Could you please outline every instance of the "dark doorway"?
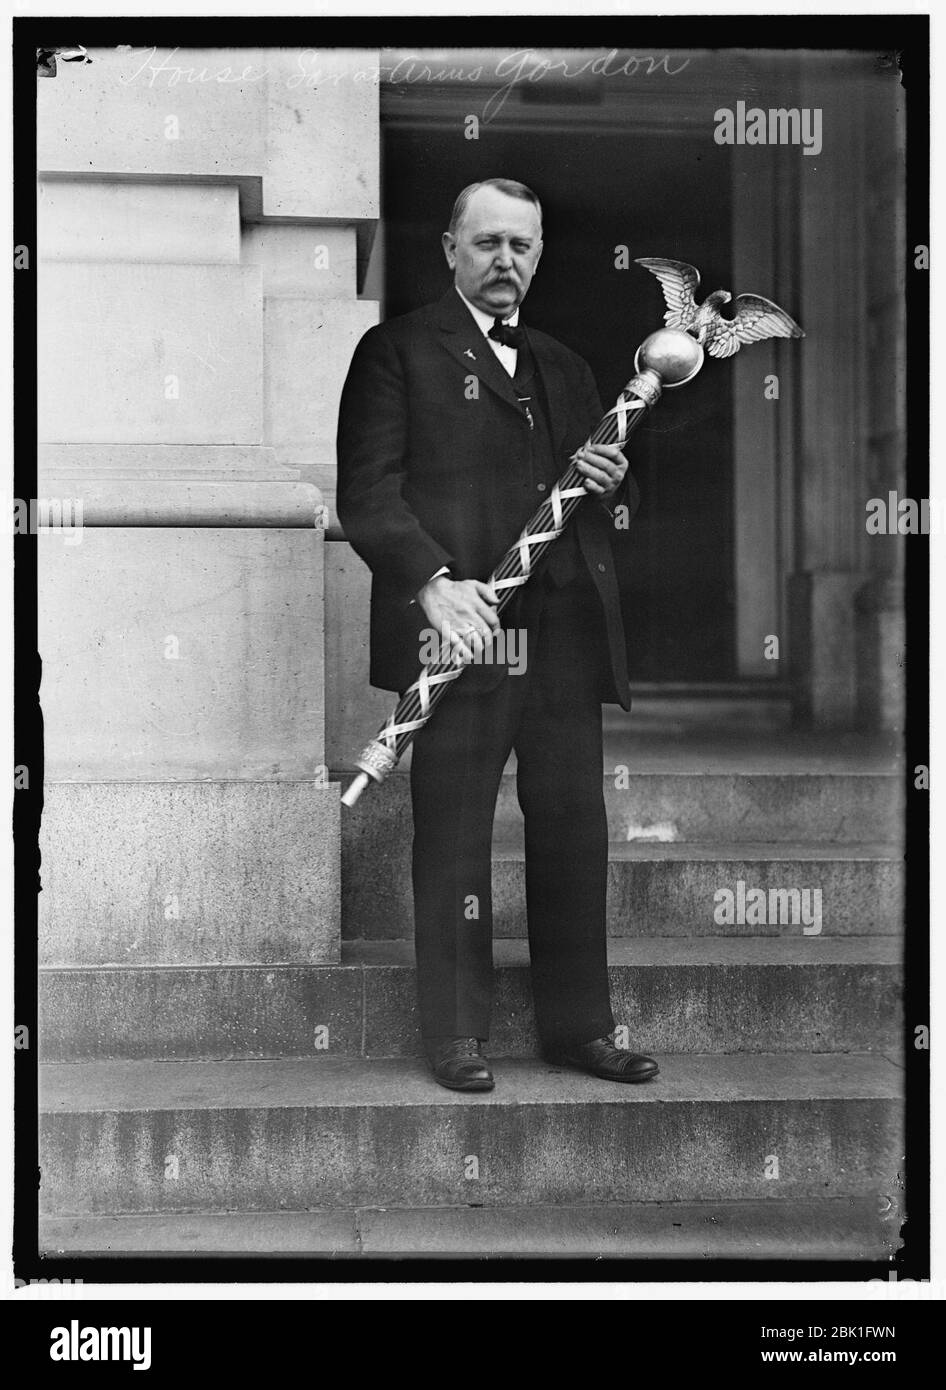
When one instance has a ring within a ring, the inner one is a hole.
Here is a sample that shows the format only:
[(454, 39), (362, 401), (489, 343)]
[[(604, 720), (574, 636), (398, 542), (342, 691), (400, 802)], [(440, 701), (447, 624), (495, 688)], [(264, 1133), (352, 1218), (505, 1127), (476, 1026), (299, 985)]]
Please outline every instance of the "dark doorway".
[[(478, 141), (463, 136), (469, 96), (438, 88), (435, 117), (417, 121), (390, 119), (383, 123), (383, 204), (386, 238), (385, 317), (401, 314), (441, 296), (450, 281), (439, 243), (456, 193), (469, 182), (496, 175), (517, 178), (534, 188), (543, 203), (545, 246), (542, 263), (523, 309), (523, 317), (571, 346), (591, 363), (603, 401), (609, 405), (633, 370), (634, 351), (642, 338), (662, 323), (663, 303), (658, 283), (632, 262), (635, 256), (665, 255), (698, 265), (706, 291), (730, 285), (730, 173), (727, 150), (685, 133), (637, 133), (631, 128), (589, 128), (578, 111), (564, 123), (558, 109), (554, 131), (532, 121), (525, 127), (486, 128)], [(638, 682), (723, 682), (735, 677), (735, 626), (733, 572), (731, 373), (713, 370), (713, 363), (691, 385), (665, 395), (656, 414), (634, 435), (630, 462), (641, 489), (643, 507), (627, 533), (618, 533), (631, 678)], [(629, 269), (616, 269), (621, 246), (628, 248)]]

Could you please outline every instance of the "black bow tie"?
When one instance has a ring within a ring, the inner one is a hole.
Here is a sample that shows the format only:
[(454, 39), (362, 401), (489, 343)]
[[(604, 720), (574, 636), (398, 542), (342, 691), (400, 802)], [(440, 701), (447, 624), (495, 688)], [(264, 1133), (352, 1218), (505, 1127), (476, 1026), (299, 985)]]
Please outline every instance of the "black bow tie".
[(500, 317), (496, 317), (492, 326), (488, 331), (487, 336), (492, 340), (506, 346), (516, 349), (522, 348), (524, 341), (524, 333), (522, 328), (504, 324)]

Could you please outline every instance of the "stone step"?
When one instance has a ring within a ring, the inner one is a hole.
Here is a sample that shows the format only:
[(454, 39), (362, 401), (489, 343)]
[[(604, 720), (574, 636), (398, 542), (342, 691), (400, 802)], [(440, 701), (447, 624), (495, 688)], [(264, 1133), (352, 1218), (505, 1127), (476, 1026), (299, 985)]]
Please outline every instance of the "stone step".
[(189, 1256), (237, 1255), (391, 1257), (412, 1255), (667, 1259), (860, 1261), (891, 1259), (899, 1246), (900, 1217), (896, 1209), (873, 1197), (814, 1199), (498, 1207), (382, 1208), (375, 1207), (209, 1214), (200, 1213), (46, 1218), (40, 1224), (40, 1253), (65, 1257), (98, 1254)]
[[(638, 772), (636, 756), (617, 751), (603, 780), (611, 840), (618, 842), (635, 840), (723, 842), (745, 840), (756, 842), (798, 841), (839, 843), (896, 842), (902, 831), (904, 798), (902, 777), (893, 773), (777, 773), (702, 770), (700, 754), (695, 753), (691, 770)], [(400, 770), (389, 775), (382, 787), (369, 790), (353, 808), (344, 808), (342, 833), (354, 850), (372, 857), (396, 837), (410, 843), (411, 823), (409, 776)], [(499, 838), (522, 835), (514, 772), (507, 772), (501, 780), (496, 809), (496, 829)], [(708, 753), (702, 753), (702, 763), (712, 768)], [(347, 784), (348, 774), (337, 774)]]
[[(347, 942), (340, 966), (108, 967), (42, 971), (40, 978), (40, 1039), (44, 1061), (312, 1056), (319, 1058), (416, 1055), (420, 1052), (412, 942)], [(609, 946), (611, 992), (616, 1020), (629, 1026), (629, 1045), (659, 1054), (692, 1052), (885, 1051), (896, 1047), (901, 1031), (901, 951), (896, 938), (795, 937), (768, 938), (617, 938)], [(495, 942), (496, 1000), (489, 1052), (496, 1057), (538, 1055), (525, 941), (503, 940)]]
[[(803, 935), (801, 921), (718, 921), (716, 892), (728, 889), (735, 897), (740, 882), (748, 889), (821, 891), (821, 935), (895, 935), (901, 932), (904, 870), (901, 852), (888, 844), (732, 843), (650, 843), (637, 841), (611, 844), (608, 891), (608, 931), (615, 936)], [(408, 838), (393, 837), (377, 861), (365, 857), (365, 850), (342, 853), (342, 933), (347, 938), (398, 939), (412, 935), (412, 901)], [(495, 937), (526, 936), (524, 857), (521, 846), (497, 836), (493, 853), (493, 908)]]
[[(848, 843), (866, 840), (895, 840), (902, 824), (902, 793), (900, 781), (888, 776), (778, 776), (727, 774), (657, 774), (634, 776), (632, 767), (628, 775), (613, 774), (604, 781), (610, 835), (613, 840), (702, 841), (711, 842), (745, 839), (760, 842), (809, 840)], [(520, 819), (512, 778), (504, 778), (497, 806), (498, 823), (517, 823)]]
[(496, 1090), (469, 1096), (438, 1088), (420, 1060), (297, 1060), (222, 1062), (109, 1062), (44, 1065), (40, 1080), (41, 1210), (43, 1217), (97, 1214), (295, 1210), (344, 1206), (431, 1206), (846, 1198), (876, 1198), (881, 1207), (898, 1206), (902, 1145), (902, 1068), (890, 1058), (854, 1055), (681, 1056), (665, 1060), (660, 1078), (643, 1086), (619, 1086), (545, 1063), (515, 1059), (498, 1063)]

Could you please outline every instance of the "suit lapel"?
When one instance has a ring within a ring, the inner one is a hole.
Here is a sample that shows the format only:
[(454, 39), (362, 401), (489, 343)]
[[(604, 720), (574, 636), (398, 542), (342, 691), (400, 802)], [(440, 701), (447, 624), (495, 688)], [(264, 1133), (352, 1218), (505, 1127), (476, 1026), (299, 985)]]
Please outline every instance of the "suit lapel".
[(451, 289), (435, 307), (432, 319), (442, 346), (464, 367), (467, 373), (475, 375), (485, 385), (514, 409), (521, 419), (522, 412), (512, 380), (483, 336), (477, 324), (454, 289)]
[(544, 334), (531, 333), (526, 327), (525, 332), (543, 386), (549, 413), (549, 427), (554, 449), (558, 449), (567, 431), (569, 399), (564, 375)]

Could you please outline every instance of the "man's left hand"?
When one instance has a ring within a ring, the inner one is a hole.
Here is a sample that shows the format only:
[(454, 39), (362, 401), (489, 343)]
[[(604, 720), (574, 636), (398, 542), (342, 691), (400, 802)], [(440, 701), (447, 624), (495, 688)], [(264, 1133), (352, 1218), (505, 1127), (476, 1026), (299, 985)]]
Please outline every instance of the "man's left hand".
[(628, 462), (618, 445), (588, 444), (577, 451), (576, 458), (577, 468), (584, 476), (584, 486), (586, 490), (606, 500), (618, 490), (622, 483), (628, 468)]

